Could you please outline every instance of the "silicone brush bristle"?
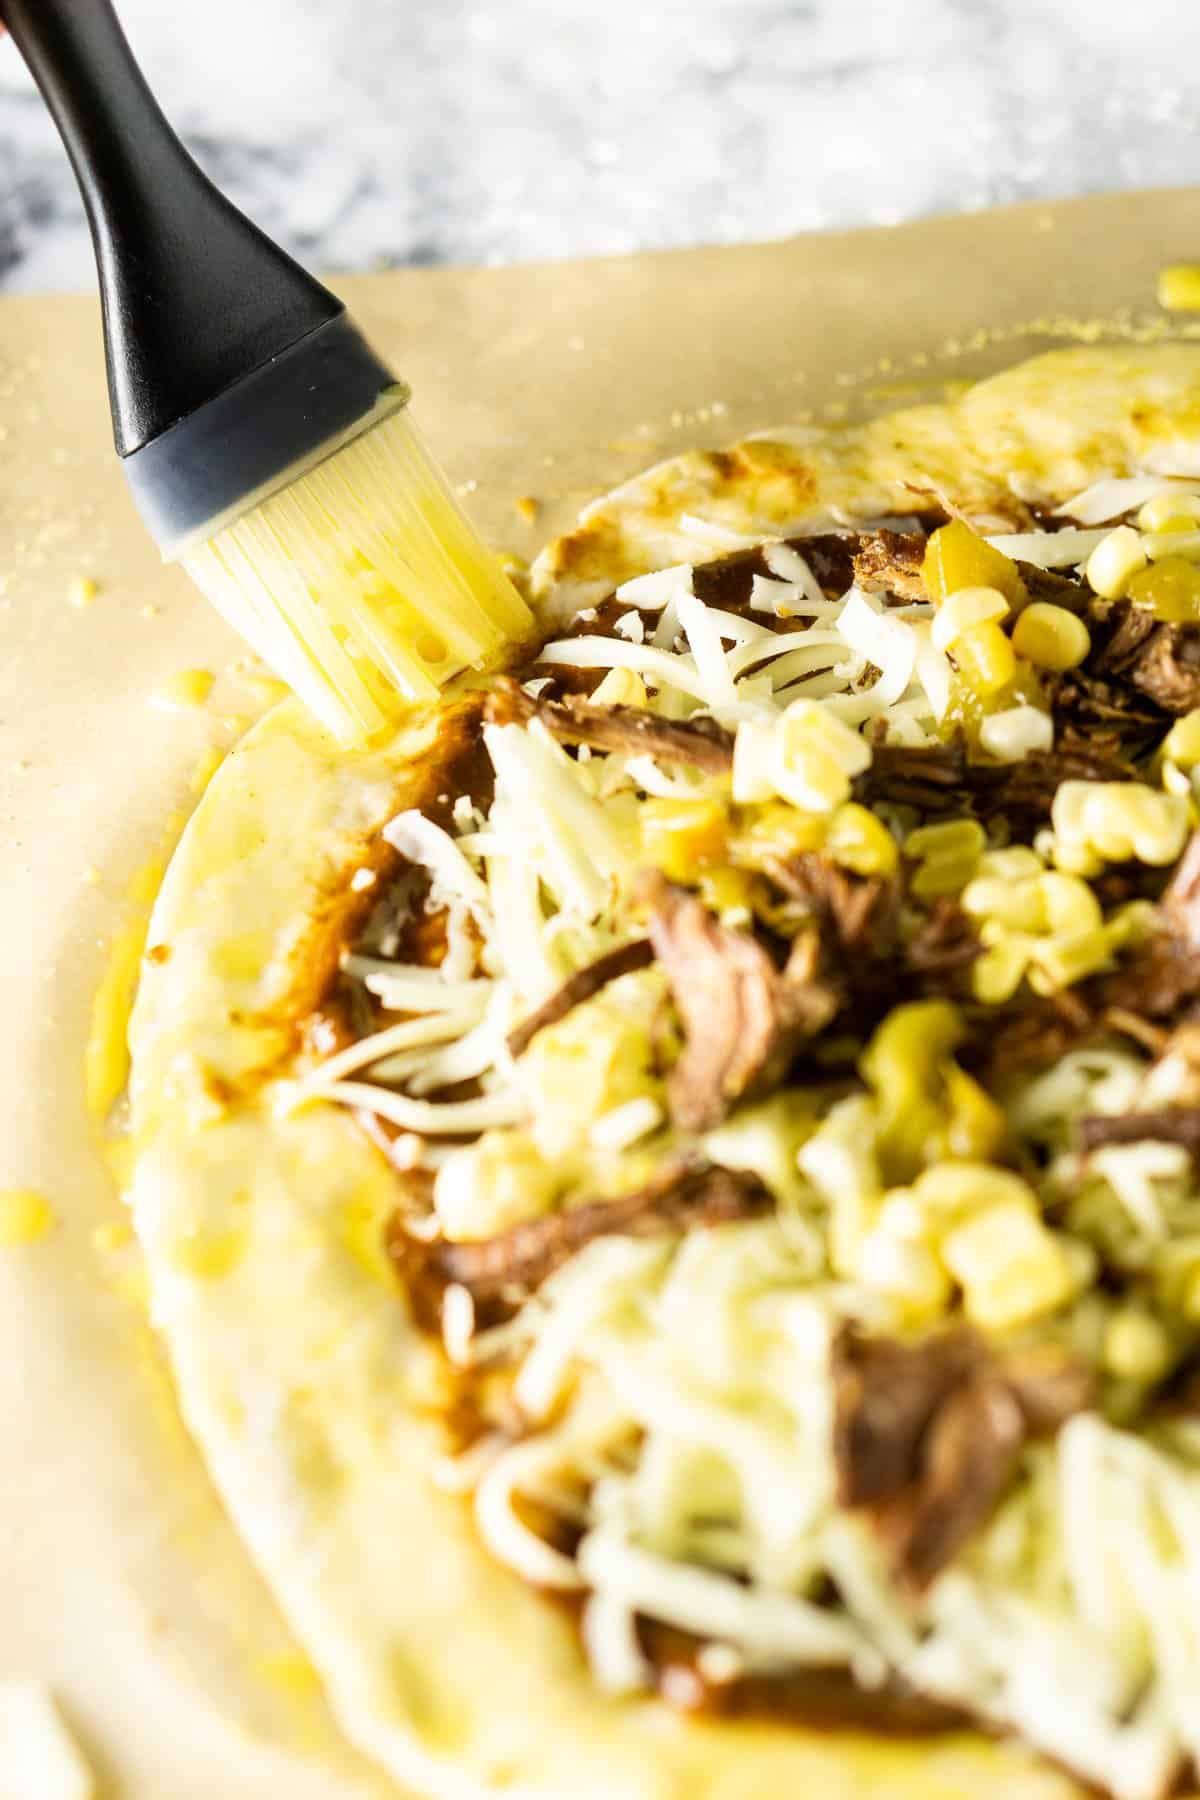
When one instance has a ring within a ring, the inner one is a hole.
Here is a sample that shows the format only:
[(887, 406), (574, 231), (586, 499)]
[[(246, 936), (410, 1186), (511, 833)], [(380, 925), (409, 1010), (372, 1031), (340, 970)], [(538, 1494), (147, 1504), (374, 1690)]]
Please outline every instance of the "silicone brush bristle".
[(361, 745), (380, 734), (409, 702), (433, 699), (453, 674), (494, 661), (507, 644), (528, 636), (534, 627), (530, 610), (464, 514), (405, 407), (390, 413), (180, 559), (219, 612), (345, 745)]

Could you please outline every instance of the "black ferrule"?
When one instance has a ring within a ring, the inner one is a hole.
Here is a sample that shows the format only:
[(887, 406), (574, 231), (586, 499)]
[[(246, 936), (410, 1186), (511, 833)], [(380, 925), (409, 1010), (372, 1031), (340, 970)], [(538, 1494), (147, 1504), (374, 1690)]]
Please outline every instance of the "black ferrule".
[(398, 406), (407, 395), (344, 314), (323, 325), (128, 455), (123, 464), (138, 510), (161, 548), (170, 555), (251, 507), (322, 450), (346, 441), (358, 424), (369, 422), (383, 395), (393, 389)]

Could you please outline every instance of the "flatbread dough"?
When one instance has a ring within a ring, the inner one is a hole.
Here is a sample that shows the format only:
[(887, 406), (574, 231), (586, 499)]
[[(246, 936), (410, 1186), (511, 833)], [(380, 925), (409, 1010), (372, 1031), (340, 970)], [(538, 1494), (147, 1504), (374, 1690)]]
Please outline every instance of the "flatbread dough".
[[(609, 1701), (595, 1689), (570, 1620), (484, 1553), (464, 1505), (435, 1487), (437, 1363), (410, 1320), (378, 1244), (395, 1177), (348, 1116), (331, 1106), (286, 1111), (295, 1032), (333, 939), (339, 897), (382, 823), (426, 794), (446, 725), (436, 712), (415, 713), (389, 743), (366, 754), (340, 753), (293, 701), (262, 721), (219, 770), (185, 833), (158, 898), (132, 1030), (133, 1213), (185, 1417), (238, 1529), (321, 1676), (345, 1733), (400, 1781), (428, 1795), (730, 1800), (809, 1791), (828, 1800), (1001, 1796), (1037, 1800), (1078, 1790), (1020, 1749), (971, 1735), (903, 1743), (771, 1723), (688, 1720), (656, 1700)], [(784, 433), (663, 463), (595, 504), (536, 564), (532, 589), (547, 621), (558, 623), (640, 571), (721, 554), (720, 531), (761, 538), (842, 516), (910, 510), (912, 483), (1003, 506), (1015, 472), (1023, 499), (1053, 503), (1102, 476), (1145, 470), (1200, 474), (1200, 351), (1171, 347), (1058, 351), (979, 385), (949, 407), (921, 407), (848, 431)]]

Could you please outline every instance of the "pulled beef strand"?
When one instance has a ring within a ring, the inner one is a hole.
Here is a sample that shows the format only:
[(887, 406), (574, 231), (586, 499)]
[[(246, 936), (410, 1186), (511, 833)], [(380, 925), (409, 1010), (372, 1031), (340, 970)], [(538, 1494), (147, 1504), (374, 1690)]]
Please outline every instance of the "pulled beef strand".
[(1189, 952), (1200, 954), (1200, 830), (1193, 833), (1161, 897), (1160, 907), (1174, 936)]
[(922, 575), (922, 567), (927, 545), (927, 539), (921, 533), (902, 533), (884, 528), (862, 537), (852, 560), (856, 585), (868, 591), (885, 592), (903, 601), (925, 601), (929, 599)]
[(733, 736), (714, 720), (703, 717), (682, 721), (669, 721), (644, 708), (623, 705), (601, 706), (569, 694), (559, 701), (527, 695), (514, 680), (506, 679), (498, 685), (494, 716), (503, 721), (539, 719), (555, 737), (566, 743), (587, 745), (604, 751), (657, 756), (668, 762), (686, 763), (712, 774), (725, 774), (732, 768)]
[(646, 1185), (617, 1198), (591, 1201), (520, 1223), (488, 1239), (464, 1241), (418, 1238), (408, 1231), (402, 1214), (393, 1215), (386, 1232), (386, 1249), (409, 1294), (417, 1321), (428, 1329), (437, 1329), (443, 1295), (451, 1285), (467, 1288), (482, 1319), (506, 1316), (587, 1243), (604, 1236), (649, 1236), (758, 1216), (774, 1206), (768, 1188), (753, 1174), (702, 1161), (677, 1158), (663, 1165)]
[(1089, 1115), (1078, 1120), (1077, 1135), (1080, 1149), (1087, 1152), (1109, 1145), (1124, 1145), (1149, 1141), (1180, 1144), (1195, 1158), (1200, 1158), (1200, 1106), (1170, 1106), (1147, 1111), (1113, 1115)]
[(1088, 673), (1104, 678), (1115, 677), (1118, 683), (1135, 689), (1163, 713), (1177, 717), (1200, 705), (1200, 624), (1161, 622), (1151, 610), (1123, 600), (1114, 604), (1107, 614), (1108, 632), (1086, 665)]
[(951, 896), (939, 896), (934, 901), (927, 915), (909, 938), (904, 948), (904, 957), (907, 967), (916, 976), (923, 991), (955, 985), (955, 979), (977, 959), (983, 948), (975, 926), (958, 901)]
[(897, 805), (908, 805), (933, 814), (962, 811), (967, 787), (967, 761), (965, 747), (960, 739), (950, 743), (925, 746), (907, 746), (883, 741), (872, 744), (872, 765), (855, 781), (855, 798), (862, 804), (884, 801)]
[(562, 1020), (576, 1007), (591, 998), (611, 982), (627, 974), (649, 966), (655, 960), (653, 947), (648, 938), (639, 938), (609, 951), (572, 975), (510, 1033), (507, 1039), (507, 1047), (513, 1058), (522, 1055), (538, 1032)]
[(844, 1327), (832, 1350), (835, 1403), (834, 1452), (840, 1506), (867, 1511), (899, 1578), (911, 1591), (922, 1591), (990, 1516), (1012, 1478), (1023, 1444), (1032, 1436), (1050, 1434), (1091, 1399), (1091, 1374), (1058, 1351), (995, 1352), (972, 1329), (960, 1326), (910, 1344)]
[(873, 745), (871, 766), (855, 781), (856, 798), (867, 805), (881, 801), (911, 806), (931, 815), (973, 813), (985, 820), (1001, 815), (1022, 832), (1029, 834), (1049, 818), (1057, 787), (1065, 780), (1112, 781), (1136, 779), (1136, 769), (1120, 752), (1118, 737), (1111, 732), (1085, 740), (1068, 729), (1055, 750), (1029, 753), (1014, 765), (970, 762), (962, 741), (925, 746), (911, 746), (879, 742)]
[(702, 1131), (718, 1124), (738, 1100), (781, 1079), (799, 1043), (825, 1026), (838, 1008), (837, 994), (818, 988), (818, 974), (807, 952), (792, 977), (777, 968), (770, 952), (748, 931), (725, 928), (694, 895), (656, 875), (643, 881), (643, 894), (649, 907), (649, 936), (666, 975), (684, 1034), (684, 1048), (668, 1079), (668, 1102), (673, 1122), (684, 1131)]
[(898, 937), (901, 896), (898, 883), (875, 876), (859, 876), (836, 863), (824, 852), (806, 851), (773, 863), (769, 874), (784, 893), (809, 908), (839, 952), (846, 957), (890, 962)]

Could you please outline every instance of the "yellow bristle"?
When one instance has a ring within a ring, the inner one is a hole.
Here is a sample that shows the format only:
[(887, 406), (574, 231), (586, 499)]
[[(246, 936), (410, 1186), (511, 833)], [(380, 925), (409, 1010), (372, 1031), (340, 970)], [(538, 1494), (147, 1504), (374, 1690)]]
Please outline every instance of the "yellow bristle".
[(485, 666), (509, 643), (530, 633), (534, 620), (520, 595), (476, 533), (426, 448), (405, 407), (365, 430), (180, 560), (221, 614), (289, 685), (343, 744), (362, 744), (379, 734), (407, 703), (433, 699), (447, 679), (467, 668)]

